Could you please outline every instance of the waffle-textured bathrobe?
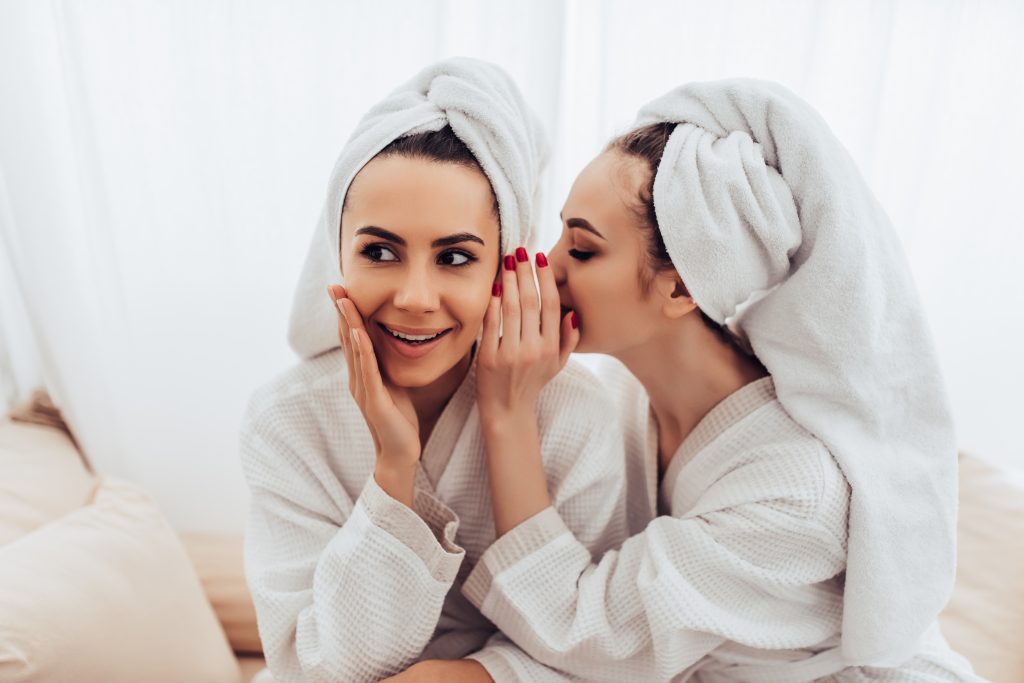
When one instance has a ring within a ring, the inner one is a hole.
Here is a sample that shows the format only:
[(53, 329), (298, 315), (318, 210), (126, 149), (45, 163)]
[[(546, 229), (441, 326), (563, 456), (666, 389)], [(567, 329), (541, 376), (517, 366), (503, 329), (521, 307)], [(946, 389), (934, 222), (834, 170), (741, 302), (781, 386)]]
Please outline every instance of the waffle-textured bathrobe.
[(718, 404), (684, 440), (658, 485), (657, 428), (639, 384), (608, 373), (612, 392), (620, 398), (629, 455), (631, 527), (636, 535), (595, 563), (555, 508), (546, 509), (501, 537), (483, 556), (468, 579), (463, 592), (511, 639), (540, 661), (595, 681), (672, 681), (786, 683), (815, 680), (912, 682), (977, 680), (966, 660), (950, 650), (935, 626), (926, 636), (915, 658), (896, 669), (849, 668), (837, 673), (843, 606), (842, 580), (846, 559), (850, 488), (840, 468), (822, 443), (792, 420), (777, 399), (770, 376), (747, 385)]
[[(247, 578), (254, 598), (260, 634), (269, 668), (276, 682), (376, 681), (402, 670), (418, 659), (475, 657), (497, 682), (577, 680), (545, 668), (510, 643), (460, 594), (463, 579), (495, 537), (482, 436), (476, 407), (475, 364), (442, 413), (422, 453), (414, 511), (388, 496), (372, 479), (376, 456), (369, 429), (348, 390), (344, 354), (339, 348), (303, 362), (256, 392), (250, 402), (241, 434), (243, 468), (252, 494), (245, 549)], [(542, 392), (538, 406), (541, 447), (554, 507), (585, 549), (597, 556), (622, 542), (625, 534), (624, 463), (614, 408), (591, 373), (572, 362)]]

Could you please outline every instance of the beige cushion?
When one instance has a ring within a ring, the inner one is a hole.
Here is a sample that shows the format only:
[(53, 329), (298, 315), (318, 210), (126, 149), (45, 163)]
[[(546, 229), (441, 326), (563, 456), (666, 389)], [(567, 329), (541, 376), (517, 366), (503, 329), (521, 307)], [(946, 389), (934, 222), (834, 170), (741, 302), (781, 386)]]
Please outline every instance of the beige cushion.
[(262, 653), (253, 602), (244, 574), (243, 535), (220, 535), (191, 533), (180, 535), (185, 547), (196, 569), (206, 595), (218, 618), (233, 649), (240, 653)]
[(979, 675), (996, 683), (1024, 681), (1024, 538), (1024, 480), (969, 455), (960, 457), (960, 488), (958, 572), (952, 600), (940, 618), (943, 633), (954, 648), (968, 658)]
[(90, 504), (0, 547), (0, 680), (7, 682), (146, 683), (237, 683), (240, 675), (239, 666), (202, 591), (199, 581), (178, 537), (147, 494), (129, 483), (104, 479)]
[(95, 484), (94, 478), (87, 470), (75, 446), (64, 432), (54, 428), (13, 422), (6, 418), (0, 418), (0, 546), (19, 538), (42, 525), (81, 507), (91, 497)]

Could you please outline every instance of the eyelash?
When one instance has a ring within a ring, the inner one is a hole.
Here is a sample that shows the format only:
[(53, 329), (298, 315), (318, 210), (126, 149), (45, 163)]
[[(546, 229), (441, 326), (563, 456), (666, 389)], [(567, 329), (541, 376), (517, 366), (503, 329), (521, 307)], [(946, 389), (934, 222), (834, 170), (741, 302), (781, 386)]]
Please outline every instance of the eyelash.
[(574, 248), (570, 248), (568, 252), (571, 257), (580, 261), (586, 261), (593, 257), (596, 252), (588, 252), (582, 251)]
[[(390, 263), (398, 260), (397, 255), (391, 247), (383, 244), (376, 243), (368, 245), (361, 250), (360, 254), (373, 263)], [(441, 253), (438, 257), (439, 260), (446, 255), (452, 254), (462, 256), (466, 258), (465, 262), (457, 264), (447, 263), (439, 264), (447, 267), (458, 268), (467, 266), (478, 260), (477, 257), (470, 253), (459, 249), (450, 249)], [(380, 251), (387, 251), (395, 258), (383, 261), (380, 257)], [(372, 255), (376, 252), (376, 256)]]

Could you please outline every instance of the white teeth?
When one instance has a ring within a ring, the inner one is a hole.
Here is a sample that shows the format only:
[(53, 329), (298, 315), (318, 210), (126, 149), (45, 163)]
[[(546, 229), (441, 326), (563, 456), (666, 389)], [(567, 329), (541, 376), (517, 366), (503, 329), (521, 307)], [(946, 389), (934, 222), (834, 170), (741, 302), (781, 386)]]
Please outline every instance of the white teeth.
[(438, 336), (444, 332), (442, 331), (434, 334), (426, 335), (413, 335), (401, 333), (391, 329), (392, 328), (384, 328), (395, 337), (408, 341), (420, 342), (430, 340)]

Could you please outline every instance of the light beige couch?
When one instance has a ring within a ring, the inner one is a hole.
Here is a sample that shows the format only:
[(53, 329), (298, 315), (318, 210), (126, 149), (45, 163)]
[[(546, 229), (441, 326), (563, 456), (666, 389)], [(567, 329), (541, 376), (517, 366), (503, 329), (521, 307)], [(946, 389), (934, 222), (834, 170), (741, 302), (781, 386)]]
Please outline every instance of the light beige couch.
[[(952, 601), (940, 619), (943, 631), (952, 644), (972, 661), (978, 673), (998, 683), (1024, 682), (1024, 480), (967, 455), (961, 456), (961, 497), (958, 577)], [(12, 422), (5, 418), (0, 421), (0, 551), (4, 544), (70, 512), (83, 505), (95, 478), (67, 435), (59, 429)], [(180, 534), (182, 544), (227, 642), (236, 654), (242, 683), (248, 683), (263, 666), (254, 613), (243, 573), (241, 536)]]
[[(0, 417), (0, 681), (160, 682), (188, 680), (192, 683), (248, 683), (264, 666), (252, 603), (243, 574), (241, 535), (223, 536), (176, 534), (144, 492), (113, 488), (100, 500), (107, 483), (93, 473), (66, 432), (58, 427), (21, 423)], [(68, 666), (67, 657), (80, 657), (80, 665)], [(139, 513), (138, 524), (130, 516)], [(139, 596), (140, 589), (153, 592)]]

